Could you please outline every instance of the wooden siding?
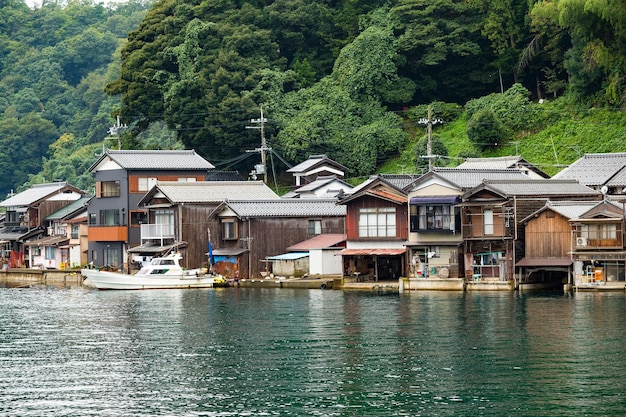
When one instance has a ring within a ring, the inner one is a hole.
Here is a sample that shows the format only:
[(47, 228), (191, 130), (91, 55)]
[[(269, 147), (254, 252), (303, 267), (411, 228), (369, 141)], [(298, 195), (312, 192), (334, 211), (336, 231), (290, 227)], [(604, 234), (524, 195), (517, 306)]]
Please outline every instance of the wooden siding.
[[(463, 238), (468, 239), (485, 238), (489, 239), (494, 238), (510, 237), (511, 233), (512, 227), (506, 227), (505, 220), (504, 209), (501, 207), (486, 207), (469, 207), (463, 210), (462, 220)], [(486, 209), (491, 209), (493, 212), (493, 233), (485, 234), (484, 213)], [(515, 219), (509, 219), (511, 226)]]
[(128, 231), (126, 226), (90, 226), (88, 229), (88, 241), (106, 241), (123, 242), (128, 240)]
[(362, 208), (383, 208), (394, 207), (396, 210), (396, 237), (373, 237), (369, 239), (378, 241), (383, 240), (407, 240), (409, 231), (408, 220), (408, 204), (395, 204), (389, 201), (371, 196), (364, 196), (348, 203), (346, 217), (346, 231), (348, 240), (366, 240), (367, 238), (359, 237), (359, 210)]
[(187, 174), (183, 173), (178, 175), (161, 175), (157, 174), (151, 175), (129, 175), (128, 182), (129, 193), (140, 193), (144, 194), (149, 190), (140, 191), (138, 183), (140, 178), (157, 178), (157, 181), (178, 181), (179, 178), (195, 178), (196, 181), (203, 181), (206, 176), (194, 173), (193, 175), (191, 172)]
[(530, 220), (525, 227), (525, 256), (529, 258), (547, 258), (551, 257), (560, 258), (569, 257), (568, 252), (572, 251), (571, 228), (568, 219), (559, 214), (552, 211), (544, 211), (537, 217)]

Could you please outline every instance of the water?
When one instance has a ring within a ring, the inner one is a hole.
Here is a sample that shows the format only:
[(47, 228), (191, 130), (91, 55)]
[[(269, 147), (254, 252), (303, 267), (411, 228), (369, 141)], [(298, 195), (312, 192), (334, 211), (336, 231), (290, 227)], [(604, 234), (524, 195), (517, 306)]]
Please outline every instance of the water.
[(0, 416), (516, 416), (622, 416), (626, 414), (625, 382), (626, 368), (626, 294), (578, 293), (573, 295), (427, 292), (400, 295), (316, 290), (254, 289), (164, 290), (125, 292), (101, 292), (79, 288), (0, 288)]

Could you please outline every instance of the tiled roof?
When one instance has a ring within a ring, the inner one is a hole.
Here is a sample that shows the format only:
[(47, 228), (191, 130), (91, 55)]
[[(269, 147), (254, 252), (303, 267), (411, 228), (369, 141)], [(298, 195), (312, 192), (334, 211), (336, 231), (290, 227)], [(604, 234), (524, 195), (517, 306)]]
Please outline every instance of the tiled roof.
[(530, 163), (520, 156), (503, 156), (501, 157), (469, 158), (468, 158), (456, 168), (463, 169), (515, 169), (519, 170), (523, 167), (536, 173), (542, 177), (549, 178), (549, 176), (538, 168)]
[(337, 205), (335, 200), (309, 199), (277, 199), (279, 200), (251, 201), (227, 201), (226, 205), (240, 217), (299, 217), (322, 216), (345, 216), (346, 212), (346, 207), (342, 205)]
[(11, 197), (0, 203), (0, 207), (21, 207), (28, 206), (55, 193), (60, 191), (69, 184), (65, 182), (57, 182), (55, 183), (39, 184), (31, 186), (32, 187)]
[(579, 202), (575, 201), (548, 201), (545, 206), (523, 219), (522, 222), (528, 221), (538, 213), (545, 211), (546, 209), (550, 209), (568, 219), (572, 219), (577, 218), (600, 203), (597, 201), (583, 201)]
[(530, 178), (517, 169), (494, 169), (460, 168), (435, 168), (433, 172), (448, 181), (463, 189), (469, 189), (478, 186), (485, 180), (526, 180)]
[(184, 203), (220, 202), (227, 199), (232, 200), (241, 200), (245, 199), (258, 200), (277, 199), (281, 198), (262, 181), (203, 181), (201, 182), (159, 182), (156, 186), (156, 191), (159, 191), (165, 195), (167, 199), (173, 203)]
[(626, 153), (605, 153), (603, 154), (586, 154), (568, 167), (553, 176), (554, 179), (576, 179), (582, 184), (589, 186), (599, 186), (604, 185), (613, 177), (626, 166)]
[(421, 174), (379, 174), (378, 177), (382, 179), (386, 182), (394, 186), (399, 189), (402, 189), (407, 186), (413, 182), (421, 176)]
[(124, 169), (146, 170), (151, 169), (184, 170), (208, 170), (215, 167), (199, 155), (193, 150), (109, 150), (94, 163), (90, 169), (91, 172), (107, 158), (113, 161)]
[(483, 182), (488, 188), (496, 190), (505, 195), (514, 196), (539, 196), (562, 195), (599, 195), (598, 191), (581, 184), (574, 180), (537, 179), (527, 179), (518, 181), (492, 180), (486, 180)]

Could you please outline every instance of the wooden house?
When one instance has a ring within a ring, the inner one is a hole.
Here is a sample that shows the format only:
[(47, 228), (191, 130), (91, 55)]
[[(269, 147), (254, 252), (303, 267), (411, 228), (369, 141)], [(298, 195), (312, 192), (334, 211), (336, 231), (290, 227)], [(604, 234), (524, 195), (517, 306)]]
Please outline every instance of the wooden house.
[(155, 184), (138, 203), (138, 207), (147, 212), (146, 221), (140, 225), (140, 242), (129, 250), (137, 264), (145, 259), (162, 254), (173, 249), (179, 249), (183, 254), (183, 261), (186, 267), (196, 267), (207, 264), (207, 255), (209, 239), (218, 239), (216, 221), (208, 218), (212, 211), (225, 200), (239, 200), (248, 198), (255, 200), (280, 200), (279, 196), (275, 193), (262, 181), (212, 181), (178, 182), (163, 181)]
[(625, 222), (624, 203), (605, 199), (577, 217), (570, 219), (572, 234), (572, 257), (574, 264), (574, 283), (577, 289), (600, 286), (623, 290), (626, 286), (626, 255), (624, 238)]
[(600, 203), (596, 201), (547, 201), (545, 205), (520, 221), (524, 228), (524, 257), (516, 263), (517, 273), (517, 278), (520, 288), (543, 288), (557, 286), (572, 282), (573, 248), (572, 219), (576, 219)]
[(83, 266), (87, 263), (86, 255), (87, 247), (86, 241), (87, 231), (87, 204), (92, 196), (82, 196), (81, 198), (50, 214), (44, 219), (46, 234), (25, 242), (24, 245), (29, 248), (28, 255), (28, 262), (32, 267), (50, 269), (65, 269)]
[(65, 182), (50, 183), (34, 185), (22, 192), (12, 196), (0, 203), (0, 207), (4, 207), (6, 211), (4, 226), (0, 232), (0, 240), (3, 246), (4, 261), (8, 262), (9, 267), (15, 268), (24, 266), (29, 267), (29, 261), (28, 247), (23, 244), (29, 240), (38, 239), (47, 235), (46, 223), (44, 219), (49, 215), (81, 198), (84, 192)]
[(262, 273), (268, 272), (267, 258), (285, 253), (289, 247), (317, 235), (326, 234), (341, 234), (345, 232), (346, 207), (336, 204), (336, 200), (307, 199), (247, 200), (225, 200), (208, 216), (215, 221), (211, 230), (213, 247), (212, 252), (216, 262), (219, 266), (219, 272), (230, 278), (260, 278)]
[(405, 190), (408, 194), (409, 208), (409, 231), (408, 240), (406, 244), (410, 251), (411, 266), (410, 277), (417, 278), (463, 278), (466, 272), (458, 266), (463, 264), (463, 236), (461, 232), (460, 205), (461, 196), (468, 190), (479, 185), (486, 179), (497, 179), (520, 180), (529, 178), (517, 169), (441, 168), (435, 168), (410, 184)]
[[(395, 280), (408, 274), (408, 264), (405, 244), (408, 236), (408, 212), (407, 195), (402, 189), (389, 181), (379, 176), (374, 176), (354, 189), (352, 193), (339, 200), (339, 204), (346, 206), (346, 248), (340, 252), (343, 259), (344, 274), (353, 277), (357, 280)], [(404, 186), (408, 185), (415, 178), (402, 176)]]
[(549, 179), (529, 180), (487, 180), (463, 195), (461, 206), (461, 221), (464, 244), (464, 267), (467, 278), (480, 279), (495, 279), (501, 281), (510, 281), (514, 278), (515, 263), (525, 256), (524, 233), (523, 226), (520, 221), (545, 205), (547, 201), (562, 201), (567, 200), (590, 201), (599, 201), (600, 193), (575, 181)]

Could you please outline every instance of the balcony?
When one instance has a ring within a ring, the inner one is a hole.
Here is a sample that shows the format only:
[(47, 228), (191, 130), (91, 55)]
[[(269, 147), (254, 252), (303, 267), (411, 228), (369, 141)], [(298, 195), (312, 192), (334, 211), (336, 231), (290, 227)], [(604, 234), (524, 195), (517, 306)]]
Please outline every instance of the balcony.
[(88, 241), (102, 241), (119, 242), (123, 242), (128, 240), (128, 231), (126, 226), (89, 226), (88, 231)]
[(141, 240), (142, 244), (147, 241), (156, 240), (160, 241), (162, 247), (165, 240), (175, 240), (174, 224), (142, 224), (140, 230), (141, 236)]

